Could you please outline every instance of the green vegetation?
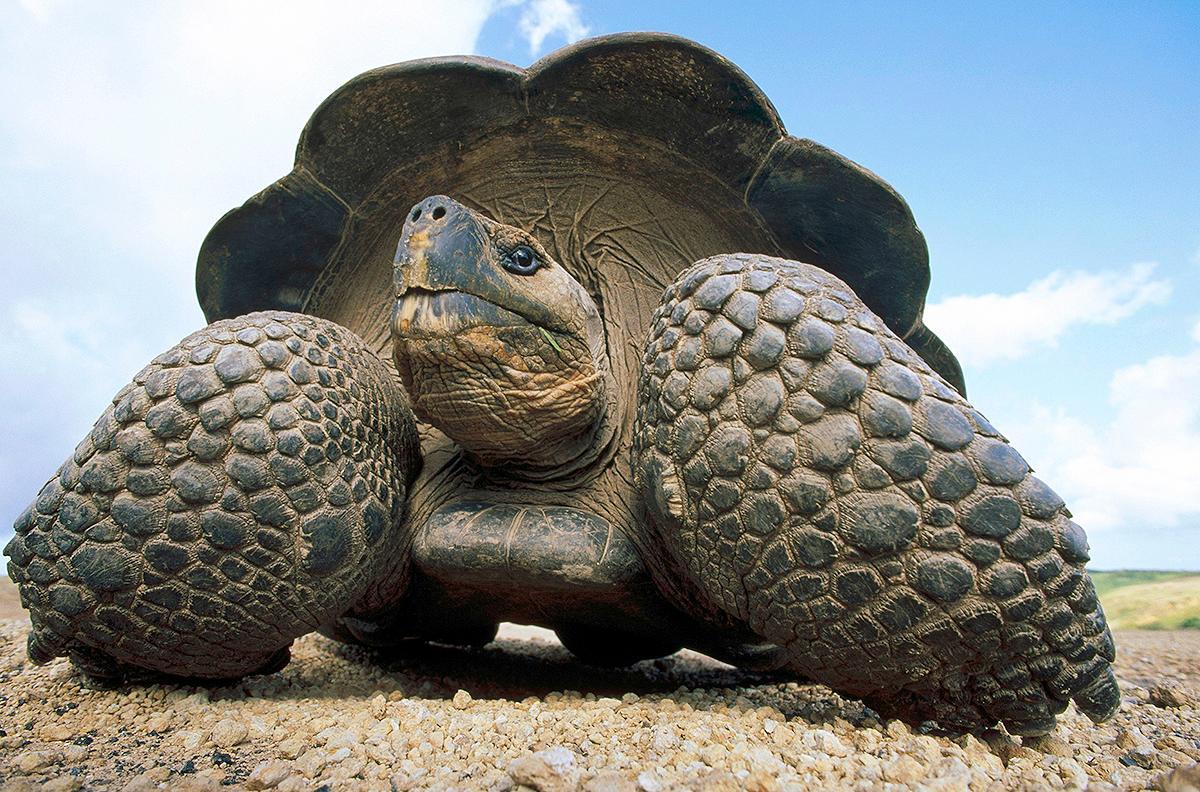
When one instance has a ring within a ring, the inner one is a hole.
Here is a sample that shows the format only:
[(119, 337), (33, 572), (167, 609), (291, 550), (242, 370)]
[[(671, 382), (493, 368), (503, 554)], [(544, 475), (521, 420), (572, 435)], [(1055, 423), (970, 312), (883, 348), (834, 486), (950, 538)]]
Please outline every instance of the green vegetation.
[(1133, 571), (1122, 570), (1090, 572), (1110, 625), (1115, 629), (1200, 629), (1200, 573), (1188, 572)]
[(1154, 571), (1133, 570), (1089, 571), (1097, 593), (1102, 598), (1114, 590), (1123, 587), (1186, 577), (1197, 574), (1189, 572)]

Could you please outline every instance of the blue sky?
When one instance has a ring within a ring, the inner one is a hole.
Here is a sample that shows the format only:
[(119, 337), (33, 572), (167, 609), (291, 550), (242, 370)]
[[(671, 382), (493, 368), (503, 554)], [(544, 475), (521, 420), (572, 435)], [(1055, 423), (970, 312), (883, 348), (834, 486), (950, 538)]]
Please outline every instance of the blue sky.
[(823, 142), (880, 174), (904, 194), (929, 242), (933, 272), (928, 322), (963, 359), (972, 400), (1068, 501), (1091, 538), (1094, 568), (1200, 568), (1200, 146), (1200, 6), (1194, 2), (1115, 4), (666, 3), (545, 0), (323, 3), (76, 3), (59, 0), (0, 0), (0, 251), (6, 286), (0, 293), (0, 352), (7, 372), (0, 390), (0, 543), (15, 518), (120, 388), (148, 359), (203, 323), (192, 287), (195, 252), (217, 217), (288, 170), (298, 132), (316, 103), (350, 76), (374, 66), (420, 56), (475, 52), (524, 65), (573, 38), (625, 30), (665, 30), (695, 39), (732, 59), (765, 89), (791, 133)]

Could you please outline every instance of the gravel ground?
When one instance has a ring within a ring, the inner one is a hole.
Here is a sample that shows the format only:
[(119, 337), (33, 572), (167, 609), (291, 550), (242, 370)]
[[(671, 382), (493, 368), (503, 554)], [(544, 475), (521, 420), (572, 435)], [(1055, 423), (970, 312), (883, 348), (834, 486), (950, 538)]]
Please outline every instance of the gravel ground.
[(999, 731), (953, 739), (919, 734), (897, 721), (881, 721), (861, 704), (818, 685), (781, 683), (746, 674), (690, 652), (616, 671), (580, 666), (542, 630), (506, 626), (499, 641), (477, 652), (427, 646), (383, 657), (310, 635), (295, 644), (292, 663), (281, 673), (218, 689), (158, 684), (113, 691), (88, 690), (63, 660), (35, 668), (25, 658), (26, 621), (13, 609), (11, 585), (0, 587), (0, 789), (278, 789), (409, 789), (670, 790), (931, 789), (1200, 789), (1200, 714), (1195, 697), (1200, 689), (1200, 631), (1118, 633), (1123, 705), (1113, 721), (1096, 727), (1071, 708), (1053, 736), (1023, 741)]

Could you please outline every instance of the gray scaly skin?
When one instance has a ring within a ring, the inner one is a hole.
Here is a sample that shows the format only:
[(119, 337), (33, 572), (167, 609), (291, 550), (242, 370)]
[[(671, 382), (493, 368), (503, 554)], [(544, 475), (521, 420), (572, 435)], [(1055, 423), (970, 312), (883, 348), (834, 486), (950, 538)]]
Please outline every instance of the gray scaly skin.
[(1058, 496), (1033, 475), (1023, 459), (992, 426), (894, 334), (838, 278), (806, 264), (759, 255), (727, 255), (698, 261), (671, 286), (654, 318), (641, 376), (634, 462), (653, 526), (651, 568), (672, 601), (701, 616), (733, 617), (787, 650), (790, 668), (913, 722), (934, 721), (943, 729), (978, 729), (1001, 721), (1015, 734), (1045, 734), (1071, 699), (1094, 721), (1113, 714), (1120, 698), (1111, 668), (1115, 649), (1085, 567), (1087, 541)]
[(405, 584), (408, 542), (400, 526), (407, 488), (418, 466), (415, 428), (406, 402), (383, 363), (347, 329), (311, 316), (267, 311), (213, 323), (159, 356), (114, 397), (113, 404), (16, 523), (16, 536), (5, 549), (9, 571), (33, 620), (27, 653), (37, 663), (66, 654), (90, 676), (116, 682), (140, 669), (191, 678), (230, 678), (283, 667), (292, 640), (331, 621), (355, 601), (368, 610), (372, 602), (390, 601)]

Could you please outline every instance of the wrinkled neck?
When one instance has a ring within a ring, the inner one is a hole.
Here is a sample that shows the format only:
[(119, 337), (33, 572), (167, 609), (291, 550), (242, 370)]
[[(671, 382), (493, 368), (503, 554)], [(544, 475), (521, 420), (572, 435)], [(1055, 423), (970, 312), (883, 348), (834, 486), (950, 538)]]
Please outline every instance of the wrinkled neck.
[(617, 396), (617, 385), (604, 359), (602, 369), (598, 370), (595, 419), (580, 427), (574, 432), (543, 432), (524, 447), (512, 449), (510, 453), (486, 459), (480, 457), (476, 448), (464, 444), (464, 453), (479, 467), (482, 478), (496, 483), (525, 481), (542, 483), (565, 488), (575, 487), (600, 472), (615, 452), (620, 439)]
[(467, 459), (488, 479), (548, 482), (588, 476), (606, 453), (610, 455), (618, 438), (618, 395), (603, 337), (557, 334), (523, 322), (508, 327), (478, 326), (432, 337), (398, 334), (394, 338), (396, 365), (417, 415), (456, 442)]

